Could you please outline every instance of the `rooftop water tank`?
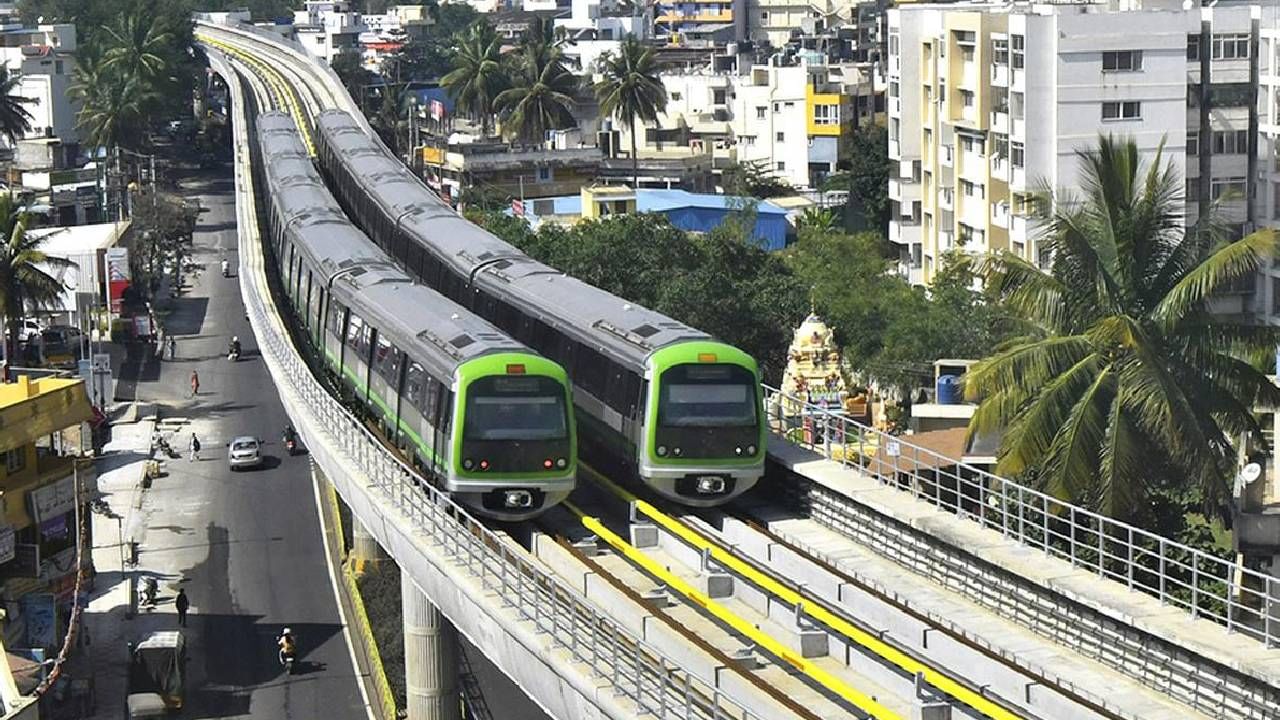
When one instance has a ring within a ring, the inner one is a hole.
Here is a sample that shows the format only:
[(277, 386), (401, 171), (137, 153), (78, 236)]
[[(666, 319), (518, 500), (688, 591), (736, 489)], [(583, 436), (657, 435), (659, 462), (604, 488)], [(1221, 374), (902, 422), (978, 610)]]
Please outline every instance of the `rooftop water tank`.
[(961, 383), (959, 378), (954, 375), (942, 375), (938, 377), (936, 384), (936, 403), (946, 405), (959, 404), (961, 397)]

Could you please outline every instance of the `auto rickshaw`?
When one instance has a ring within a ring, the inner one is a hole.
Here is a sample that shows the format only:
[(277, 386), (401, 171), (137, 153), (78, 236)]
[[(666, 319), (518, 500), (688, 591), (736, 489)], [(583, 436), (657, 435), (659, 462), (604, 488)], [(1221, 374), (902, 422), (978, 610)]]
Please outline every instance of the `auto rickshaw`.
[(185, 638), (180, 631), (160, 631), (151, 633), (141, 642), (130, 648), (129, 685), (127, 699), (127, 720), (138, 720), (148, 718), (161, 718), (181, 709), (183, 705), (186, 655)]

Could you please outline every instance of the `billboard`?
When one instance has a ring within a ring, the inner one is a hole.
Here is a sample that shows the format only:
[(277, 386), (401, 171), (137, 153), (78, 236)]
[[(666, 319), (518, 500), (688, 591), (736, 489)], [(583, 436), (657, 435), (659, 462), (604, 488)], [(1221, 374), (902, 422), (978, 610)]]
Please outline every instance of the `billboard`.
[(109, 247), (105, 252), (107, 269), (108, 291), (111, 312), (117, 314), (121, 313), (123, 293), (130, 283), (130, 274), (128, 252), (127, 248), (117, 247)]

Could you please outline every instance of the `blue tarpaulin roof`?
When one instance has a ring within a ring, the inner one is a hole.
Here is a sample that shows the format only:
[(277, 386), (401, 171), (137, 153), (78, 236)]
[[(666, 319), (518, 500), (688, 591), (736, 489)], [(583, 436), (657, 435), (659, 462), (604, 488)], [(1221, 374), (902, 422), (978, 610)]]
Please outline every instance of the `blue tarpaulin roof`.
[[(691, 232), (708, 232), (721, 224), (730, 213), (755, 203), (756, 223), (754, 236), (766, 250), (778, 250), (784, 247), (788, 227), (786, 210), (771, 203), (743, 197), (708, 194), (698, 194), (676, 189), (641, 189), (636, 192), (637, 211), (663, 213), (675, 227)], [(580, 215), (582, 211), (581, 195), (552, 197), (552, 215)], [(536, 223), (533, 202), (526, 202), (526, 216)]]

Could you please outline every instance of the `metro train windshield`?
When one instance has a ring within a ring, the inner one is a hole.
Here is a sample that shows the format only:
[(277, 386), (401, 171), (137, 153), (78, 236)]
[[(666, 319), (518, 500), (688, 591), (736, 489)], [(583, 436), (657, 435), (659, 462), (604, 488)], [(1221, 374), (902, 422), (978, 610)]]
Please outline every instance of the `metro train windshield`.
[(568, 438), (567, 419), (563, 386), (552, 378), (536, 376), (497, 376), (482, 378), (469, 385), (464, 430), (464, 440), (508, 441), (516, 440), (557, 440)]
[(740, 366), (721, 364), (689, 364), (673, 367), (662, 374), (658, 413), (658, 425), (666, 427), (747, 427), (757, 425), (756, 383), (754, 374)]

